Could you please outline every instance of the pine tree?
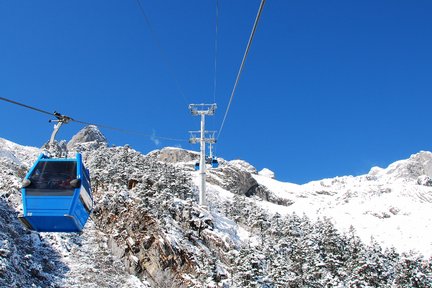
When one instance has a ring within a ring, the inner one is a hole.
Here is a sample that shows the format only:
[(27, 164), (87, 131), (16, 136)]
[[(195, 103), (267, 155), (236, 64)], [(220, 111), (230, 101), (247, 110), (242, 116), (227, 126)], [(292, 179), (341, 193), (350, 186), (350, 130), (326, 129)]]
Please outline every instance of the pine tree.
[(432, 287), (432, 263), (430, 260), (428, 261), (417, 255), (403, 255), (398, 264), (396, 271), (397, 276), (395, 278), (393, 284), (399, 287)]

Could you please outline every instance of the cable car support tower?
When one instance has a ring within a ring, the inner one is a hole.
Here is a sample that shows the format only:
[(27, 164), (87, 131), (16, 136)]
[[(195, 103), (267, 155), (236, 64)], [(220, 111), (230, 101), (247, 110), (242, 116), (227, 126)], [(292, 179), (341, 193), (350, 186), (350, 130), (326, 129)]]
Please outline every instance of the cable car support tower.
[(213, 116), (218, 105), (214, 104), (190, 104), (189, 108), (193, 116), (201, 116), (201, 127), (200, 131), (189, 131), (191, 138), (190, 136), (189, 142), (193, 144), (200, 142), (200, 172), (199, 201), (199, 205), (203, 206), (207, 206), (206, 191), (206, 173), (205, 144), (207, 143), (212, 144), (216, 143), (215, 132), (217, 131), (205, 131), (205, 116)]

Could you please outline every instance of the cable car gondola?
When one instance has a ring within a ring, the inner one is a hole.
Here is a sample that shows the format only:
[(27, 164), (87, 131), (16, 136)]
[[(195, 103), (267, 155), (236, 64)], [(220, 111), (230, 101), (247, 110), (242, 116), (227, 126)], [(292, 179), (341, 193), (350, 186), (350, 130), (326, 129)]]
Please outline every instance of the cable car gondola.
[(213, 157), (211, 161), (211, 164), (212, 168), (218, 168), (219, 164), (218, 160), (214, 157)]
[(206, 164), (212, 165), (210, 166), (213, 168), (218, 168), (219, 164), (219, 163), (216, 157), (212, 156), (210, 157), (206, 157)]
[(26, 176), (23, 182), (22, 192), (23, 208), (23, 215), (19, 216), (20, 220), (28, 229), (41, 232), (81, 232), (93, 209), (93, 201), (89, 174), (88, 170), (84, 167), (81, 154), (77, 153), (75, 158), (51, 158), (43, 154), (41, 154)]

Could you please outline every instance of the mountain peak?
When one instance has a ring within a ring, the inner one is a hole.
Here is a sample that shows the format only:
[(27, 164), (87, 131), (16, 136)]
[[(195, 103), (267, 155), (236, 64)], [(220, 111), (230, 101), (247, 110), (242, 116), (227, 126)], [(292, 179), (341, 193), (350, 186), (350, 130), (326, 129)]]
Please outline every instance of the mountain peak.
[(231, 160), (230, 162), (229, 160), (229, 165), (237, 167), (242, 170), (246, 171), (252, 174), (257, 174), (257, 171), (255, 167), (249, 163), (243, 160)]
[(413, 154), (407, 159), (397, 161), (391, 164), (385, 169), (381, 169), (377, 167), (372, 168), (369, 174), (378, 178), (387, 178), (392, 181), (397, 180), (409, 181), (410, 180), (417, 180), (418, 177), (423, 176), (427, 176), (432, 177), (432, 153), (427, 151), (420, 151), (419, 153)]
[(275, 179), (275, 173), (269, 169), (268, 168), (264, 168), (258, 172), (259, 175), (267, 177), (273, 179)]
[(74, 135), (67, 145), (68, 149), (71, 150), (78, 144), (89, 143), (89, 142), (107, 145), (108, 142), (106, 138), (95, 125), (88, 125), (82, 129), (76, 134)]

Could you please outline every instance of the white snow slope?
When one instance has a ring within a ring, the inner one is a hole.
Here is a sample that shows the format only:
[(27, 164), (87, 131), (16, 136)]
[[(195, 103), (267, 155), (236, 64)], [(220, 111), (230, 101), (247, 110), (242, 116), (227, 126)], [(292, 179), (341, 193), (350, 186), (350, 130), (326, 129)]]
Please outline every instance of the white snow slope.
[(262, 202), (269, 210), (283, 214), (295, 212), (299, 215), (305, 214), (311, 218), (324, 217), (330, 218), (337, 228), (345, 233), (352, 225), (365, 243), (369, 243), (372, 237), (385, 247), (394, 246), (398, 252), (417, 251), (427, 257), (432, 256), (432, 216), (431, 212), (432, 204), (432, 153), (423, 151), (413, 155), (408, 159), (395, 162), (384, 169), (377, 167), (372, 168), (368, 174), (359, 176), (347, 176), (315, 181), (302, 185), (281, 182), (259, 175), (254, 176), (256, 180), (280, 197), (292, 200), (294, 204), (287, 207)]

